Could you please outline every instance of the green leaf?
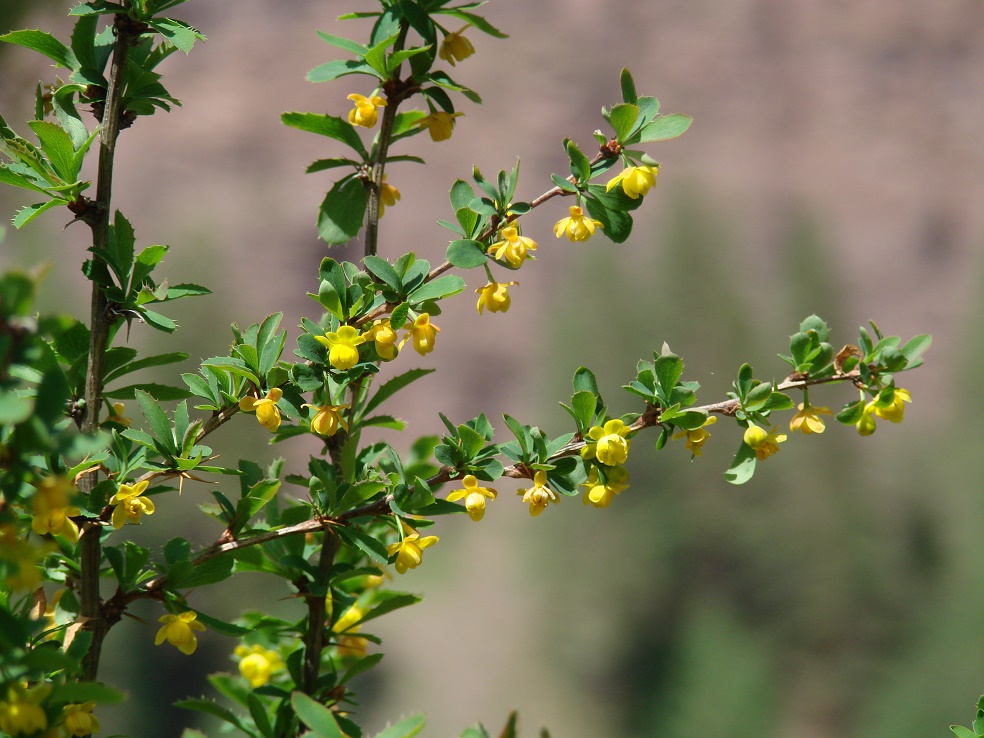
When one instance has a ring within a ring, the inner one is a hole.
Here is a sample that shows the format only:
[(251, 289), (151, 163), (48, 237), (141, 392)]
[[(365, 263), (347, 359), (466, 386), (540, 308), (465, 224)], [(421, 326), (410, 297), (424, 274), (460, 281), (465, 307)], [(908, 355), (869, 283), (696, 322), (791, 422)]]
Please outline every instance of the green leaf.
[(968, 728), (958, 725), (951, 725), (950, 728), (956, 738), (979, 738), (977, 733), (968, 729)]
[(78, 172), (75, 166), (75, 149), (69, 134), (59, 125), (46, 121), (35, 120), (27, 123), (38, 137), (42, 151), (57, 174), (68, 184), (76, 182)]
[(307, 81), (315, 83), (329, 81), (351, 74), (369, 74), (377, 77), (370, 65), (360, 60), (333, 60), (311, 70), (306, 76)]
[(240, 637), (251, 632), (251, 629), (223, 621), (208, 615), (196, 609), (197, 619), (209, 629), (226, 636), (236, 637)]
[(573, 385), (575, 392), (586, 391), (590, 392), (596, 396), (600, 396), (595, 376), (590, 370), (582, 366), (576, 370), (573, 380)]
[(326, 196), (319, 209), (318, 224), (319, 237), (330, 245), (337, 245), (346, 243), (357, 235), (362, 227), (368, 202), (368, 192), (358, 179), (352, 178), (347, 180), (336, 182)]
[(413, 382), (435, 371), (434, 369), (421, 369), (419, 368), (410, 370), (389, 380), (381, 385), (373, 397), (367, 402), (364, 413), (367, 414), (379, 406), (390, 397)]
[(204, 36), (192, 26), (180, 21), (168, 18), (156, 18), (148, 21), (148, 24), (181, 51), (189, 54), (197, 40), (204, 40)]
[(332, 45), (350, 52), (358, 56), (363, 56), (368, 52), (368, 47), (346, 38), (332, 35), (317, 31), (317, 35), (323, 40)]
[(747, 444), (742, 443), (731, 464), (724, 475), (726, 480), (730, 483), (737, 485), (743, 484), (751, 479), (755, 471), (757, 459), (754, 450), (750, 448)]
[(335, 719), (331, 710), (317, 702), (307, 695), (298, 691), (291, 693), (291, 703), (298, 718), (310, 728), (313, 734), (319, 738), (345, 738), (344, 734)]
[(555, 174), (551, 174), (551, 179), (555, 185), (565, 192), (573, 193), (577, 191), (577, 187), (567, 179)]
[(256, 733), (248, 729), (238, 717), (229, 710), (213, 702), (202, 699), (188, 699), (175, 702), (174, 705), (180, 708), (200, 712), (215, 717), (236, 727), (252, 738), (260, 738)]
[(411, 738), (419, 733), (424, 728), (426, 721), (423, 715), (415, 715), (404, 719), (395, 725), (388, 727), (374, 737), (376, 738)]
[(361, 139), (351, 124), (346, 120), (334, 116), (311, 113), (288, 112), (281, 115), (281, 120), (284, 125), (331, 138), (346, 144), (358, 153), (364, 161), (369, 158)]
[(474, 190), (465, 180), (457, 179), (450, 190), (450, 199), (452, 207), (456, 212), (461, 209), (467, 208), (469, 203), (475, 198)]
[(14, 227), (19, 229), (31, 221), (50, 208), (61, 205), (67, 205), (68, 201), (58, 198), (42, 203), (38, 203), (22, 208), (12, 220)]
[(571, 172), (578, 182), (586, 182), (590, 177), (590, 162), (574, 141), (565, 138), (564, 143), (565, 149), (570, 160), (570, 168)]
[(387, 285), (397, 291), (401, 289), (402, 285), (402, 281), (400, 277), (393, 268), (386, 260), (374, 255), (368, 255), (363, 260), (367, 270)]
[(90, 701), (94, 701), (101, 704), (106, 704), (122, 702), (126, 699), (126, 695), (120, 691), (100, 682), (88, 682), (71, 681), (55, 686), (50, 696), (51, 702), (80, 703)]
[(458, 275), (445, 275), (426, 283), (414, 291), (408, 296), (407, 301), (412, 304), (422, 303), (429, 300), (437, 300), (462, 292), (465, 285), (464, 280)]
[(639, 108), (633, 104), (623, 103), (613, 107), (609, 115), (609, 120), (615, 132), (616, 139), (620, 142), (624, 141), (629, 135), (633, 127), (639, 112)]
[(901, 351), (909, 363), (908, 368), (912, 368), (920, 358), (923, 353), (930, 347), (932, 340), (931, 336), (926, 334), (916, 336), (908, 341), (902, 348)]
[(10, 32), (0, 37), (0, 41), (16, 44), (36, 51), (48, 57), (61, 66), (71, 69), (78, 69), (80, 65), (74, 53), (60, 41), (50, 34), (40, 30), (19, 30)]
[(657, 118), (646, 126), (637, 134), (639, 143), (669, 140), (679, 136), (688, 130), (693, 121), (691, 116), (684, 114), (672, 114)]
[(275, 497), (281, 485), (280, 479), (265, 479), (250, 487), (246, 495), (240, 499), (237, 505), (235, 521), (230, 527), (233, 534), (237, 533), (268, 503)]
[(189, 398), (192, 394), (182, 388), (156, 383), (140, 383), (104, 391), (104, 396), (108, 399), (133, 399), (137, 391), (146, 392), (160, 402), (179, 400)]
[(155, 438), (159, 442), (173, 454), (178, 453), (171, 429), (171, 425), (165, 413), (156, 400), (148, 392), (136, 391), (135, 396), (150, 426), (151, 433)]
[(167, 586), (172, 589), (180, 588), (185, 589), (221, 582), (231, 576), (234, 562), (233, 556), (225, 554), (196, 564), (188, 560), (175, 562), (168, 570), (168, 577)]
[(472, 239), (463, 239), (451, 242), (447, 249), (446, 258), (451, 264), (459, 268), (466, 269), (478, 267), (486, 263), (488, 258), (480, 242)]
[(620, 76), (620, 85), (624, 103), (636, 104), (637, 96), (636, 90), (632, 76), (627, 68), (622, 68)]
[(172, 352), (148, 357), (127, 363), (111, 372), (107, 372), (105, 379), (107, 383), (125, 375), (142, 369), (176, 363), (183, 361), (189, 358), (189, 354), (182, 352)]

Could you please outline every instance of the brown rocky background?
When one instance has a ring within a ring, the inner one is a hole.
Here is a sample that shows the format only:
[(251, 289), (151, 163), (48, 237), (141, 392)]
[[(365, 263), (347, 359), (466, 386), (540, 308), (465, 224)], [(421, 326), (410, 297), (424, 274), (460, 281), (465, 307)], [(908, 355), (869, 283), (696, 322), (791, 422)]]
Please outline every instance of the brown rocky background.
[[(453, 139), (436, 146), (418, 136), (402, 149), (424, 155), (430, 166), (396, 165), (388, 176), (404, 195), (383, 221), (381, 253), (393, 257), (407, 249), (440, 261), (449, 236), (434, 221), (450, 216), (446, 190), (476, 164), (488, 175), (522, 158), (521, 196), (533, 198), (566, 166), (560, 140), (568, 135), (587, 147), (601, 106), (618, 102), (618, 70), (629, 66), (641, 93), (658, 95), (666, 112), (689, 112), (697, 121), (684, 138), (649, 147), (664, 168), (627, 244), (558, 242), (550, 230), (567, 205), (555, 200), (523, 221), (540, 245), (536, 262), (523, 268), (509, 314), (477, 317), (468, 294), (447, 303), (436, 353), (407, 361), (440, 370), (399, 409), (415, 433), (439, 433), (438, 408), (459, 423), (484, 410), (499, 427), (502, 411), (563, 433), (559, 401), (580, 363), (596, 370), (615, 411), (635, 409), (617, 394), (639, 358), (668, 340), (711, 399), (722, 395), (742, 360), (781, 376), (775, 354), (803, 316), (817, 310), (845, 343), (871, 317), (890, 335), (935, 334), (927, 366), (902, 379), (916, 398), (904, 422), (858, 442), (852, 429), (832, 428), (822, 438), (796, 438), (744, 488), (729, 487), (720, 476), (738, 442), (736, 431), (719, 422), (702, 463), (691, 466), (674, 443), (658, 456), (643, 436), (633, 446), (633, 486), (603, 512), (566, 502), (532, 521), (506, 482), (484, 522), (440, 521), (441, 544), (427, 553), (426, 565), (395, 584), (428, 595), (422, 605), (379, 621), (388, 655), (363, 695), (366, 722), (375, 729), (411, 710), (428, 713), (427, 735), (449, 736), (479, 718), (493, 729), (518, 707), (528, 736), (545, 724), (557, 738), (708, 735), (801, 738), (947, 735), (948, 723), (968, 722), (984, 682), (983, 592), (979, 374), (984, 176), (984, 5), (978, 0), (657, 0), (493, 0), (483, 11), (511, 37), (501, 42), (469, 31), (478, 52), (452, 74), (484, 95), (483, 107), (466, 102)], [(333, 144), (279, 125), (283, 110), (342, 113), (349, 91), (369, 92), (354, 78), (311, 86), (303, 74), (340, 53), (316, 38), (315, 29), (358, 38), (364, 25), (333, 20), (353, 4), (307, 0), (194, 0), (176, 10), (210, 37), (187, 58), (177, 54), (162, 67), (167, 87), (185, 106), (141, 121), (122, 136), (115, 203), (135, 223), (139, 244), (172, 244), (165, 271), (176, 282), (197, 276), (216, 296), (174, 308), (196, 361), (224, 350), (229, 321), (246, 325), (280, 309), (290, 330), (316, 307), (303, 293), (313, 289), (324, 246), (316, 238), (314, 215), (332, 174), (304, 175), (307, 163), (334, 153)], [(232, 668), (230, 643), (214, 635), (192, 660), (151, 648), (153, 629), (131, 621), (120, 628), (120, 656), (103, 674), (129, 684), (139, 705), (145, 693), (208, 694), (207, 684), (180, 675)], [(48, 306), (80, 314), (86, 301), (77, 273), (87, 233), (49, 213), (0, 245), (0, 267), (52, 260)], [(24, 87), (52, 73), (41, 58), (10, 47), (0, 50), (0, 112), (19, 130), (34, 106)], [(68, 35), (67, 2), (0, 4), (0, 27), (39, 27)], [(150, 724), (136, 706), (109, 714), (103, 725), (138, 736), (179, 736), (181, 712)], [(256, 427), (222, 446), (228, 457), (297, 453), (264, 447)], [(247, 586), (213, 605), (228, 618), (257, 591)], [(175, 351), (175, 338), (134, 335), (137, 346)], [(0, 191), (4, 219), (26, 202), (19, 192)], [(837, 406), (847, 398), (832, 391), (819, 399)], [(289, 608), (277, 591), (268, 607)], [(203, 521), (201, 541), (216, 533)]]

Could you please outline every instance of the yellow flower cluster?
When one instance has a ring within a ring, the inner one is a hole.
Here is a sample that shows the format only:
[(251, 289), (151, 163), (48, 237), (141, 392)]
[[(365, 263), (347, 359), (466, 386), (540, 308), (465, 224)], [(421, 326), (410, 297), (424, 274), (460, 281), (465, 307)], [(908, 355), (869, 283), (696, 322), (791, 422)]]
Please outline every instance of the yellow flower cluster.
[(256, 688), (266, 685), (274, 674), (283, 670), (285, 665), (278, 652), (266, 649), (259, 645), (248, 646), (240, 645), (233, 651), (240, 660), (238, 666), (241, 675), (249, 682), (251, 687)]

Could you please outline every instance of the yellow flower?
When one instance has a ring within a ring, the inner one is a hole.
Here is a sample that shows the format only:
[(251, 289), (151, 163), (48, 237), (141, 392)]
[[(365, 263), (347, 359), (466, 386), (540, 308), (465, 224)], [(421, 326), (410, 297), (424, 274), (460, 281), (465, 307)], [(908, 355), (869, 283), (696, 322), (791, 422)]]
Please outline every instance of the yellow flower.
[(557, 494), (547, 486), (547, 471), (540, 470), (535, 473), (532, 487), (526, 490), (517, 490), (517, 495), (523, 495), (523, 502), (528, 502), (530, 506), (530, 512), (531, 516), (538, 516), (547, 506), (550, 502), (559, 503), (559, 498)]
[(447, 501), (452, 502), (464, 499), (467, 512), (471, 519), (476, 522), (481, 520), (485, 513), (487, 498), (493, 500), (497, 497), (496, 489), (479, 487), (477, 478), (472, 475), (465, 475), (462, 480), (465, 489), (452, 491), (447, 497)]
[(861, 416), (856, 424), (857, 433), (862, 436), (870, 436), (876, 431), (876, 423), (874, 417), (874, 409), (872, 403), (868, 403), (864, 409)]
[(807, 405), (801, 402), (798, 406), (798, 411), (790, 421), (790, 431), (793, 432), (800, 430), (805, 434), (818, 434), (823, 433), (825, 429), (825, 424), (819, 415), (832, 415), (832, 411), (828, 407)]
[(462, 35), (464, 31), (468, 28), (470, 23), (456, 32), (448, 33), (443, 40), (439, 48), (438, 55), (441, 59), (455, 66), (456, 61), (461, 61), (471, 56), (475, 51), (473, 45), (467, 38)]
[(21, 683), (10, 686), (6, 700), (0, 701), (0, 730), (11, 736), (32, 735), (48, 727), (48, 721), (47, 716), (41, 704), (51, 691), (51, 684), (43, 684), (28, 690), (25, 682)]
[(658, 167), (650, 166), (630, 166), (624, 168), (619, 174), (607, 182), (606, 191), (613, 189), (617, 184), (621, 183), (624, 194), (631, 199), (637, 199), (641, 196), (645, 196), (656, 183), (656, 179), (658, 172)]
[(366, 342), (366, 338), (353, 326), (343, 325), (335, 332), (329, 332), (322, 336), (315, 336), (316, 340), (329, 349), (328, 361), (335, 368), (343, 371), (349, 369), (357, 364), (359, 360), (358, 346)]
[(872, 403), (874, 414), (880, 418), (896, 423), (902, 422), (904, 415), (904, 403), (912, 401), (910, 392), (904, 389), (895, 388), (892, 402), (882, 406), (877, 400)]
[(589, 430), (585, 445), (581, 450), (581, 456), (585, 459), (596, 458), (598, 462), (610, 466), (615, 466), (625, 462), (631, 443), (626, 437), (631, 431), (620, 419), (611, 419), (602, 426), (594, 426)]
[(355, 603), (346, 609), (333, 624), (331, 630), (337, 634), (358, 630), (358, 623), (368, 614), (368, 610)]
[(401, 200), (401, 192), (395, 187), (386, 183), (386, 175), (384, 174), (380, 187), (380, 199), (378, 213), (379, 217), (382, 218), (386, 206), (394, 206), (397, 200)]
[(121, 484), (118, 490), (110, 500), (110, 504), (115, 506), (112, 515), (112, 524), (115, 529), (121, 529), (126, 522), (139, 523), (142, 514), (151, 515), (155, 512), (155, 507), (152, 501), (141, 496), (148, 487), (148, 481), (144, 480), (134, 485)]
[(446, 140), (451, 137), (455, 123), (455, 118), (464, 115), (461, 112), (449, 113), (442, 111), (432, 113), (417, 121), (415, 125), (419, 127), (427, 127), (433, 141), (438, 142)]
[(3, 581), (4, 586), (11, 591), (22, 590), (35, 590), (40, 585), (42, 577), (39, 564), (48, 553), (45, 549), (35, 545), (20, 537), (12, 524), (0, 525), (0, 559), (6, 563), (8, 572)]
[(408, 531), (402, 541), (388, 545), (387, 550), (389, 555), (396, 555), (395, 567), (398, 573), (403, 574), (409, 569), (415, 569), (422, 561), (422, 550), (431, 546), (438, 542), (439, 538), (435, 536), (428, 536), (420, 538), (419, 533), (404, 524), (404, 529)]
[(275, 432), (281, 424), (281, 416), (276, 404), (284, 394), (280, 388), (275, 387), (270, 389), (265, 398), (259, 399), (249, 396), (242, 398), (239, 403), (240, 409), (245, 412), (255, 411), (258, 422), (271, 432)]
[(505, 262), (514, 269), (520, 268), (527, 259), (527, 252), (537, 250), (537, 244), (533, 239), (519, 235), (517, 227), (507, 226), (502, 229), (500, 233), (503, 240), (492, 244), (486, 251), (490, 254), (494, 252), (494, 258)]
[(100, 722), (92, 713), (97, 703), (94, 700), (79, 704), (68, 704), (63, 707), (64, 723), (70, 734), (79, 738), (100, 731)]
[(378, 117), (378, 108), (386, 106), (386, 101), (382, 98), (374, 95), (368, 98), (359, 94), (354, 93), (347, 96), (348, 99), (354, 102), (354, 108), (348, 112), (348, 120), (352, 125), (371, 128), (376, 124)]
[(155, 645), (160, 645), (166, 640), (188, 656), (197, 649), (197, 638), (194, 631), (205, 631), (206, 627), (197, 621), (197, 614), (193, 611), (186, 611), (179, 614), (165, 614), (158, 619), (163, 625), (156, 634)]
[(359, 622), (368, 614), (368, 610), (355, 603), (344, 611), (332, 627), (332, 632), (338, 635), (336, 645), (339, 657), (353, 657), (365, 655), (367, 640), (363, 637), (355, 635), (360, 629)]
[(717, 422), (717, 417), (712, 415), (707, 418), (703, 424), (699, 428), (691, 430), (681, 430), (673, 435), (674, 439), (686, 438), (686, 449), (691, 451), (693, 456), (701, 457), (702, 453), (702, 447), (711, 435), (705, 428)]
[(348, 432), (348, 425), (339, 411), (351, 407), (348, 404), (336, 406), (332, 405), (316, 406), (311, 404), (305, 404), (302, 406), (312, 408), (315, 412), (314, 416), (310, 421), (311, 429), (317, 434), (328, 437), (335, 435), (340, 428)]
[(72, 543), (78, 542), (79, 528), (70, 516), (77, 516), (81, 514), (79, 507), (69, 506), (69, 495), (75, 488), (65, 477), (48, 477), (40, 483), (32, 500), (33, 511), (32, 530), (39, 535), (63, 535)]
[(758, 460), (764, 460), (779, 451), (778, 444), (787, 440), (786, 434), (777, 434), (778, 427), (774, 427), (770, 432), (760, 427), (753, 424), (746, 429), (743, 437), (744, 443), (753, 449)]
[(597, 467), (592, 467), (587, 480), (579, 486), (585, 487), (584, 504), (590, 504), (597, 508), (606, 508), (615, 496), (628, 487), (628, 473), (623, 466), (617, 466), (605, 470), (606, 481), (602, 480)]
[(129, 428), (131, 424), (131, 419), (123, 415), (125, 411), (125, 404), (121, 402), (112, 403), (113, 413), (103, 422), (111, 422), (119, 424), (125, 428)]
[(433, 351), (437, 332), (440, 332), (440, 328), (429, 322), (429, 313), (421, 313), (410, 326), (406, 335), (400, 345), (401, 349), (406, 342), (412, 338), (413, 348), (422, 356)]
[(582, 207), (577, 206), (570, 206), (570, 216), (562, 219), (555, 224), (554, 233), (558, 239), (565, 233), (571, 242), (587, 241), (595, 231), (596, 227), (602, 227), (602, 222), (584, 216)]
[(392, 327), (390, 319), (384, 319), (380, 320), (376, 320), (370, 328), (361, 335), (368, 341), (373, 341), (377, 355), (382, 359), (388, 361), (396, 358), (398, 351), (396, 343), (397, 337), (397, 333)]
[(241, 675), (249, 681), (251, 687), (255, 688), (263, 686), (269, 682), (273, 674), (283, 670), (285, 666), (278, 652), (266, 649), (259, 645), (248, 646), (240, 645), (235, 648), (234, 654), (241, 659), (238, 666)]
[(498, 283), (493, 281), (481, 288), (474, 290), (479, 296), (477, 303), (477, 309), (480, 315), (487, 306), (490, 313), (501, 312), (506, 312), (511, 304), (511, 299), (507, 287), (519, 284), (516, 282)]

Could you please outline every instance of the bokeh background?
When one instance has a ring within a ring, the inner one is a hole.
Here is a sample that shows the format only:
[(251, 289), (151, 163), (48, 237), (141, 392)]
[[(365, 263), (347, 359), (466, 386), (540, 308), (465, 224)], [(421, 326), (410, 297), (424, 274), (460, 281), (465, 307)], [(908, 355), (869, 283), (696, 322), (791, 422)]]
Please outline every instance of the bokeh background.
[[(455, 136), (442, 144), (418, 137), (399, 149), (424, 155), (430, 166), (393, 165), (388, 178), (404, 195), (382, 222), (381, 254), (441, 259), (449, 236), (434, 221), (451, 216), (446, 191), (475, 164), (489, 175), (522, 159), (521, 196), (534, 198), (567, 166), (560, 141), (567, 135), (588, 147), (602, 106), (618, 102), (618, 72), (629, 66), (641, 93), (658, 95), (666, 112), (689, 112), (697, 121), (684, 138), (649, 147), (664, 167), (627, 244), (557, 242), (550, 230), (568, 203), (555, 200), (523, 221), (541, 248), (521, 273), (509, 314), (476, 316), (469, 293), (448, 303), (436, 352), (424, 359), (408, 354), (398, 363), (438, 368), (397, 411), (412, 423), (397, 445), (439, 430), (438, 409), (459, 423), (484, 410), (500, 428), (503, 411), (560, 435), (567, 427), (559, 405), (579, 364), (594, 369), (615, 412), (637, 409), (620, 387), (631, 378), (636, 361), (668, 341), (708, 402), (723, 397), (740, 363), (749, 360), (763, 377), (784, 375), (776, 355), (801, 318), (815, 311), (834, 326), (834, 343), (854, 342), (856, 326), (872, 318), (890, 335), (934, 334), (927, 365), (902, 379), (915, 398), (902, 425), (882, 424), (870, 439), (837, 425), (822, 436), (792, 438), (745, 488), (731, 487), (720, 475), (740, 441), (737, 429), (719, 422), (700, 462), (692, 464), (679, 441), (652, 453), (655, 434), (636, 439), (631, 460), (632, 486), (604, 511), (569, 500), (532, 520), (507, 481), (482, 524), (442, 519), (425, 565), (394, 584), (425, 596), (424, 603), (376, 622), (388, 656), (363, 683), (362, 718), (371, 730), (412, 711), (428, 714), (426, 735), (450, 736), (479, 719), (495, 731), (515, 708), (526, 736), (547, 725), (556, 738), (719, 735), (740, 738), (943, 738), (950, 723), (968, 723), (984, 683), (984, 556), (980, 392), (984, 215), (984, 5), (978, 0), (654, 0), (495, 0), (483, 10), (510, 38), (502, 42), (469, 31), (477, 52), (453, 73), (484, 96), (483, 107), (464, 102)], [(142, 120), (121, 138), (115, 202), (137, 227), (138, 244), (172, 244), (164, 270), (171, 280), (204, 282), (216, 294), (172, 309), (183, 329), (174, 339), (135, 326), (130, 343), (152, 352), (192, 348), (183, 372), (227, 348), (230, 321), (244, 326), (282, 310), (292, 339), (301, 316), (316, 317), (317, 266), (328, 250), (316, 239), (315, 215), (331, 174), (304, 175), (308, 162), (337, 153), (331, 142), (280, 126), (281, 111), (343, 112), (361, 80), (309, 85), (303, 74), (340, 53), (316, 38), (315, 29), (358, 38), (366, 28), (334, 17), (354, 7), (342, 1), (187, 2), (175, 15), (199, 26), (210, 40), (162, 66), (168, 88), (186, 107)], [(208, 633), (193, 658), (151, 645), (158, 611), (148, 606), (114, 630), (102, 676), (131, 690), (131, 704), (105, 710), (104, 730), (151, 738), (177, 735), (199, 717), (165, 707), (169, 699), (212, 694), (203, 674), (233, 668), (230, 640)], [(0, 244), (0, 267), (51, 263), (44, 307), (83, 315), (88, 301), (79, 273), (88, 232), (51, 213)], [(2, 113), (19, 131), (34, 109), (29, 89), (56, 74), (38, 55), (0, 45)], [(195, 606), (230, 619), (244, 606), (298, 613), (285, 591), (259, 577), (195, 596)], [(217, 534), (216, 524), (173, 511), (209, 500), (206, 485), (191, 485), (138, 532), (149, 546), (183, 533), (205, 544)], [(309, 448), (267, 447), (263, 429), (245, 420), (213, 444), (226, 462), (286, 454), (289, 468), (302, 466)], [(0, 28), (41, 27), (68, 37), (67, 1), (2, 0)], [(0, 190), (4, 222), (29, 200), (23, 192)], [(828, 388), (812, 398), (839, 407), (850, 391)], [(358, 250), (337, 249), (334, 258), (358, 259)]]

